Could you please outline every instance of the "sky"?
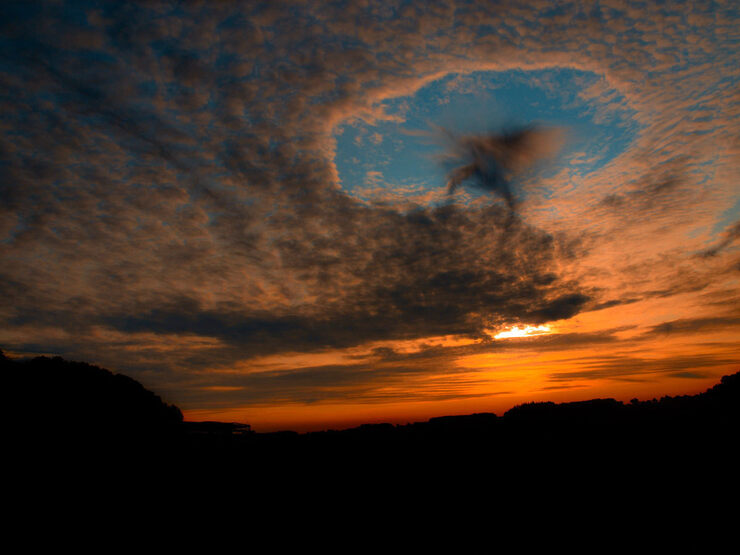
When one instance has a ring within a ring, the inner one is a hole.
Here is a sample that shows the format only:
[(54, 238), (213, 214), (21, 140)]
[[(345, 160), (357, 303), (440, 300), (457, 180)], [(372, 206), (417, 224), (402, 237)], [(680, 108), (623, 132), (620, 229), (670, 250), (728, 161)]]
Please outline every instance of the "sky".
[(182, 409), (186, 419), (248, 422), (257, 431), (341, 428), (368, 422), (410, 422), (442, 415), (504, 411), (522, 402), (613, 397), (624, 401), (700, 392), (740, 367), (740, 20), (737, 2), (370, 1), (130, 2), (81, 1), (1, 2), (0, 15), (0, 347), (10, 356), (58, 355), (126, 373)]

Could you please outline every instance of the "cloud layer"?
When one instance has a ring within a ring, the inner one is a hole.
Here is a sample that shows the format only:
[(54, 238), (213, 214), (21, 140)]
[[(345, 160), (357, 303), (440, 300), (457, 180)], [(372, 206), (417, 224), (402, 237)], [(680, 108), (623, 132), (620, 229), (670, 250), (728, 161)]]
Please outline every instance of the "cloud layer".
[[(0, 24), (0, 278), (0, 345), (16, 353), (53, 352), (126, 371), (190, 411), (316, 402), (375, 403), (432, 399), (467, 399), (503, 392), (526, 394), (569, 375), (573, 389), (587, 377), (618, 377), (633, 363), (637, 379), (651, 380), (658, 367), (687, 369), (688, 354), (652, 341), (662, 328), (696, 337), (695, 367), (717, 375), (733, 360), (731, 339), (737, 339), (738, 199), (737, 7), (727, 2), (649, 5), (618, 2), (488, 4), (457, 2), (406, 3), (310, 2), (126, 3), (128, 2), (3, 2)], [(602, 76), (580, 92), (597, 120), (629, 108), (641, 130), (629, 148), (592, 173), (574, 157), (563, 171), (534, 183), (516, 176), (559, 144), (553, 132), (533, 126), (500, 135), (456, 137), (449, 200), (433, 205), (364, 202), (340, 189), (334, 159), (336, 126), (353, 121), (376, 122), (401, 117), (387, 112), (382, 101), (402, 97), (449, 73), (576, 67)], [(500, 367), (498, 355), (516, 348), (532, 367), (560, 341), (571, 351), (572, 366), (538, 370), (538, 385), (490, 370)], [(563, 333), (500, 345), (488, 331), (517, 323), (559, 325)], [(474, 181), (491, 194), (473, 203), (457, 202), (461, 187)], [(647, 349), (666, 362), (648, 364)]]

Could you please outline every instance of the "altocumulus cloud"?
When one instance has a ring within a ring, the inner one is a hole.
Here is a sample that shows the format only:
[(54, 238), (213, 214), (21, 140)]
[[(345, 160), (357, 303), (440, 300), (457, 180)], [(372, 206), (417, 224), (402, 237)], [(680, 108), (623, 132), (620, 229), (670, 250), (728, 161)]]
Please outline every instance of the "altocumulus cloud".
[[(697, 126), (729, 103), (725, 82), (738, 68), (706, 68), (716, 51), (731, 47), (731, 26), (709, 23), (706, 17), (733, 21), (731, 6), (695, 4), (674, 33), (672, 7), (572, 4), (559, 7), (569, 18), (536, 3), (496, 7), (462, 2), (364, 4), (360, 2), (294, 3), (69, 2), (3, 2), (0, 24), (0, 256), (0, 289), (8, 302), (0, 306), (3, 345), (18, 351), (55, 351), (124, 368), (180, 396), (189, 386), (192, 372), (235, 364), (257, 356), (347, 348), (374, 342), (457, 335), (485, 340), (484, 330), (507, 323), (542, 323), (569, 318), (616, 296), (595, 286), (588, 272), (568, 270), (616, 229), (631, 241), (623, 213), (654, 210), (655, 225), (686, 216), (694, 199), (678, 195), (704, 161), (694, 155), (707, 142), (731, 145), (726, 125), (699, 134), (681, 115), (691, 110)], [(578, 196), (577, 205), (600, 216), (599, 229), (579, 227), (583, 213), (569, 212), (571, 199), (562, 198), (563, 221), (554, 224), (516, 206), (511, 178), (558, 142), (539, 127), (509, 135), (458, 138), (459, 167), (449, 176), (452, 191), (471, 178), (494, 195), (477, 204), (401, 207), (364, 204), (339, 188), (332, 160), (334, 126), (354, 118), (369, 122), (388, 119), (380, 101), (410, 93), (444, 72), (573, 64), (604, 74), (638, 113), (650, 103), (662, 106), (645, 120), (635, 159), (621, 159), (623, 171), (610, 166)], [(273, 388), (311, 388), (310, 372), (261, 378)], [(703, 260), (722, 265), (737, 234), (731, 229)], [(660, 274), (657, 282), (619, 294), (638, 299), (673, 285), (672, 276)], [(727, 202), (728, 190), (718, 187), (706, 199), (705, 221)], [(672, 83), (674, 79), (687, 87), (696, 82), (710, 83), (691, 104)], [(726, 171), (733, 154), (729, 146), (715, 155), (718, 172)], [(341, 383), (339, 368), (312, 374), (317, 385), (329, 379)], [(682, 59), (685, 33), (704, 46)], [(651, 46), (618, 32), (627, 26)], [(681, 140), (660, 142), (676, 126)], [(354, 384), (369, 373), (349, 372)], [(693, 279), (703, 283), (713, 267)], [(648, 159), (657, 176), (638, 162)], [(254, 391), (242, 398), (255, 402)]]

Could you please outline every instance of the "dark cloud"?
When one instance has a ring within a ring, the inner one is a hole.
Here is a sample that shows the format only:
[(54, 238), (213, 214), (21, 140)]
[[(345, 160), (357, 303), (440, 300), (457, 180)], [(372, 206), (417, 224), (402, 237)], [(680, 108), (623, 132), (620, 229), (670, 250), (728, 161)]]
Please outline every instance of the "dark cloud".
[(298, 231), (276, 245), (286, 279), (296, 275), (301, 286), (311, 289), (318, 302), (277, 311), (257, 311), (241, 305), (214, 310), (201, 306), (196, 299), (182, 298), (145, 311), (101, 316), (106, 325), (125, 331), (150, 331), (160, 333), (191, 333), (219, 338), (243, 349), (245, 354), (264, 354), (288, 349), (305, 351), (334, 347), (345, 347), (383, 339), (408, 339), (447, 334), (481, 335), (483, 329), (509, 321), (541, 323), (570, 317), (582, 310), (590, 298), (574, 285), (560, 281), (552, 271), (556, 260), (553, 237), (518, 220), (513, 225), (502, 209), (493, 206), (480, 210), (464, 210), (454, 206), (417, 210), (407, 213), (353, 206), (339, 213), (323, 214), (324, 218), (332, 217), (332, 226), (357, 230), (347, 237), (337, 236), (330, 241), (319, 241)]
[(649, 214), (660, 215), (683, 206), (685, 202), (692, 200), (696, 201), (698, 192), (688, 187), (690, 180), (688, 176), (688, 159), (682, 155), (661, 164), (655, 165), (633, 182), (619, 184), (620, 192), (608, 194), (601, 199), (600, 206), (620, 214), (625, 218), (645, 217)]
[(468, 183), (484, 191), (498, 196), (503, 199), (510, 209), (514, 209), (518, 199), (514, 189), (515, 181), (519, 174), (537, 162), (555, 153), (561, 145), (563, 135), (560, 130), (530, 126), (495, 134), (458, 136), (448, 131), (443, 130), (454, 146), (447, 155), (447, 163), (456, 167), (449, 172), (447, 187), (450, 194), (463, 184)]
[(733, 244), (736, 240), (740, 239), (740, 220), (726, 229), (724, 233), (724, 237), (714, 246), (700, 253), (701, 256), (705, 258), (709, 258), (717, 256), (720, 252), (726, 249)]
[(662, 323), (651, 327), (646, 333), (652, 335), (684, 334), (699, 333), (709, 331), (726, 331), (733, 328), (740, 327), (740, 316), (735, 314), (712, 317), (688, 318), (674, 320)]
[(729, 367), (737, 362), (736, 358), (724, 354), (709, 353), (693, 355), (668, 355), (655, 360), (646, 357), (623, 355), (607, 355), (594, 357), (590, 360), (586, 359), (579, 361), (578, 370), (551, 373), (550, 377), (551, 381), (594, 380), (611, 379), (629, 381), (641, 381), (658, 380), (665, 376), (674, 376), (679, 372), (693, 372), (705, 368), (709, 371), (720, 366)]
[(593, 305), (589, 307), (589, 311), (594, 311), (601, 310), (623, 305), (630, 304), (638, 302), (643, 299), (637, 298), (627, 298), (623, 299), (612, 299), (607, 301), (603, 301)]
[(705, 380), (711, 377), (711, 374), (704, 372), (691, 372), (685, 371), (687, 372), (678, 372), (669, 374), (670, 377), (689, 379)]

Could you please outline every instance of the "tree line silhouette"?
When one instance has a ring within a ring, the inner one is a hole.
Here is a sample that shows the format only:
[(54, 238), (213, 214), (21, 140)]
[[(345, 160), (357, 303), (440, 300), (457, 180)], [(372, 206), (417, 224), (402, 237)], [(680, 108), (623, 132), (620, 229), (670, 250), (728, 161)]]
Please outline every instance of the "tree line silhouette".
[(536, 402), (519, 405), (500, 416), (490, 413), (440, 417), (409, 424), (368, 424), (349, 429), (304, 433), (289, 432), (256, 433), (246, 424), (215, 422), (185, 422), (179, 408), (167, 403), (132, 378), (89, 364), (42, 356), (27, 360), (7, 358), (0, 350), (0, 365), (5, 386), (5, 426), (10, 436), (35, 445), (93, 449), (108, 447), (142, 448), (196, 455), (225, 453), (255, 457), (291, 450), (307, 453), (355, 450), (377, 452), (389, 449), (463, 449), (489, 455), (522, 452), (554, 455), (559, 452), (600, 453), (630, 449), (648, 450), (667, 449), (692, 454), (733, 446), (740, 421), (740, 372), (723, 377), (719, 383), (703, 393), (624, 403), (610, 398), (568, 403)]

